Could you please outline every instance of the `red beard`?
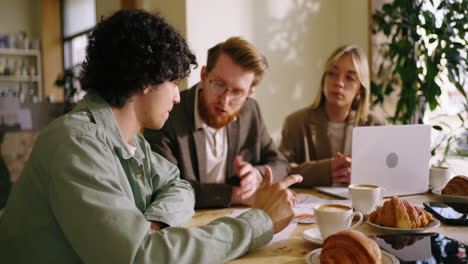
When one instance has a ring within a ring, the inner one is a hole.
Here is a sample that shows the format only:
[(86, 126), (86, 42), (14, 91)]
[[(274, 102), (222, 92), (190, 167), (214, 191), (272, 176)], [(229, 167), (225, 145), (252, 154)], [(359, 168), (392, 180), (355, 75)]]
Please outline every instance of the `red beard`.
[(241, 107), (236, 111), (232, 113), (228, 113), (227, 115), (223, 116), (210, 115), (210, 110), (209, 112), (210, 107), (206, 101), (205, 97), (202, 94), (202, 89), (199, 93), (199, 103), (198, 110), (200, 115), (202, 119), (207, 125), (216, 129), (219, 129), (227, 125), (233, 121), (238, 114), (239, 114), (242, 107)]

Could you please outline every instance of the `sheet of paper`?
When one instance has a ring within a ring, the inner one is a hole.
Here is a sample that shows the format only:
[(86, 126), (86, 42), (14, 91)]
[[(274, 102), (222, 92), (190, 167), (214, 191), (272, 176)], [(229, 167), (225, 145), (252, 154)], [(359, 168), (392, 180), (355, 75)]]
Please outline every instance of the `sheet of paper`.
[(289, 236), (293, 231), (297, 225), (297, 223), (290, 223), (287, 227), (278, 233), (274, 235), (272, 241), (270, 242), (279, 242), (288, 238)]
[(327, 200), (315, 197), (310, 195), (304, 194), (298, 194), (297, 196), (298, 202), (294, 207), (294, 209), (306, 209), (313, 210), (313, 206), (314, 207), (321, 204), (339, 204), (344, 205), (351, 206), (351, 200)]
[(296, 206), (302, 206), (306, 207), (311, 204), (324, 203), (328, 200), (325, 200), (320, 198), (305, 194), (297, 194), (298, 205), (297, 203)]

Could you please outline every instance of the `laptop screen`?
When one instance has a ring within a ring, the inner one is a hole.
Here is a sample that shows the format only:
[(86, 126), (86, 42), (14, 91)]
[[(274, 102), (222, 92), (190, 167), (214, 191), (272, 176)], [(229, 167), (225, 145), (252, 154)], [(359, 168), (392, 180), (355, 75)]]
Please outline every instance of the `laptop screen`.
[(400, 125), (393, 126), (355, 127), (353, 130), (352, 143), (351, 184), (371, 184), (380, 186), (385, 188), (385, 196), (402, 195), (407, 195), (427, 192), (429, 188), (430, 148), (431, 125)]

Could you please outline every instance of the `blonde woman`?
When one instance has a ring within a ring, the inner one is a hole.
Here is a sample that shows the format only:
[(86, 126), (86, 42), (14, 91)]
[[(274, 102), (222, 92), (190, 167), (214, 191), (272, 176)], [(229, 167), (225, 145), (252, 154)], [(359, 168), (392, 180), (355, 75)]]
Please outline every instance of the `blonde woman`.
[(309, 106), (289, 115), (286, 119), (283, 128), (280, 149), (289, 161), (290, 168), (294, 174), (300, 174), (305, 178), (299, 186), (348, 185), (350, 181), (351, 167), (351, 151), (352, 129), (356, 126), (372, 126), (385, 125), (385, 119), (369, 110), (370, 85), (368, 61), (364, 52), (361, 48), (350, 45), (346, 45), (335, 50), (327, 61), (321, 80), (321, 88), (317, 90), (313, 103)]

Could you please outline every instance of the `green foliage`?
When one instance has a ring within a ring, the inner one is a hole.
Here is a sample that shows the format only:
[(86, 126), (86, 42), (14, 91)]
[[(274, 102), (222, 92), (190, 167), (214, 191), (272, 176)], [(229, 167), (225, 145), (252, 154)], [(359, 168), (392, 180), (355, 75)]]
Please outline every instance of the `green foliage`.
[(73, 68), (65, 69), (62, 75), (61, 73), (57, 78), (54, 85), (65, 88), (64, 89), (64, 94), (65, 102), (71, 102), (74, 96), (79, 90), (80, 89), (79, 82), (79, 74), (77, 73), (78, 69), (78, 67), (71, 67)]
[[(436, 150), (442, 151), (440, 152), (439, 159), (434, 163), (439, 166), (442, 165), (446, 162), (448, 157), (456, 157), (467, 158), (468, 154), (467, 150), (459, 149), (456, 148), (457, 145), (463, 144), (463, 142), (468, 142), (468, 138), (462, 138), (464, 137), (468, 137), (468, 128), (465, 124), (464, 120), (459, 113), (458, 115), (459, 121), (461, 121), (458, 127), (451, 125), (441, 119), (438, 120), (437, 125), (433, 125), (432, 128), (443, 133), (439, 134), (441, 136), (437, 143), (431, 151), (431, 155), (434, 156), (436, 155)], [(465, 133), (458, 137), (455, 132), (458, 130), (465, 131)]]
[[(396, 123), (421, 123), (427, 104), (432, 111), (439, 105), (438, 98), (441, 93), (441, 88), (436, 80), (441, 81), (441, 75), (446, 74), (450, 82), (457, 88), (468, 102), (467, 95), (464, 89), (467, 69), (467, 60), (466, 56), (468, 19), (468, 0), (442, 0), (438, 6), (434, 7), (434, 1), (429, 1), (435, 9), (444, 14), (440, 21), (436, 21), (436, 16), (432, 12), (422, 9), (422, 0), (397, 0), (385, 5), (373, 15), (373, 33), (381, 32), (390, 40), (386, 48), (386, 53), (382, 54), (386, 61), (391, 61), (389, 71), (390, 77), (388, 82), (372, 83), (371, 90), (374, 97), (374, 104), (383, 103), (385, 96), (394, 91), (394, 84), (398, 83), (401, 88), (400, 98), (397, 103), (396, 110), (392, 119)], [(379, 75), (385, 74), (382, 64), (379, 68)]]
[[(457, 149), (453, 151), (454, 146), (467, 139), (456, 137), (456, 129), (467, 131), (468, 98), (465, 90), (467, 78), (467, 54), (468, 0), (394, 0), (393, 2), (383, 5), (382, 9), (373, 14), (373, 34), (382, 33), (390, 42), (383, 44), (383, 62), (378, 69), (379, 84), (373, 81), (371, 85), (371, 92), (373, 96), (373, 104), (379, 104), (383, 103), (387, 95), (391, 94), (396, 86), (401, 89), (395, 112), (391, 119), (395, 123), (404, 124), (423, 123), (424, 113), (428, 106), (432, 111), (439, 106), (439, 97), (441, 93), (440, 85), (450, 83), (461, 93), (464, 99), (464, 110), (457, 115), (461, 122), (460, 127), (454, 128), (445, 123), (434, 125), (433, 129), (443, 135), (430, 154), (434, 156), (436, 151), (440, 151), (442, 159), (437, 162), (442, 164), (450, 156), (467, 157), (468, 154)], [(433, 9), (424, 8), (423, 3)], [(436, 17), (435, 12), (444, 15)]]

